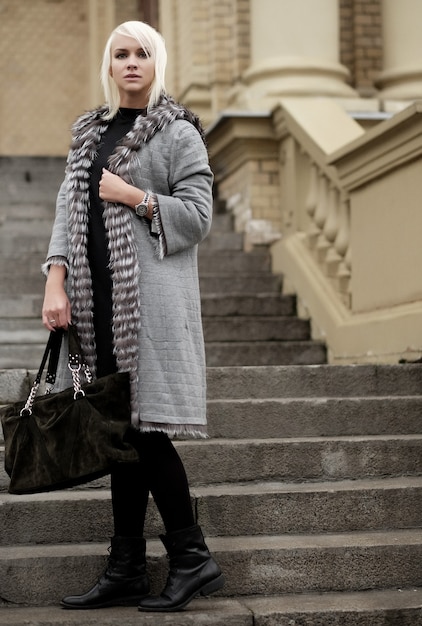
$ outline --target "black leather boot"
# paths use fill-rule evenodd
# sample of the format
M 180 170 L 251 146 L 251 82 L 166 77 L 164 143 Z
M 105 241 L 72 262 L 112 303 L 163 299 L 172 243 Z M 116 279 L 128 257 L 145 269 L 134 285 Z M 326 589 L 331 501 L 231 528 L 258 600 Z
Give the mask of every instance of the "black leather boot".
M 82 595 L 65 597 L 61 602 L 62 607 L 69 609 L 94 609 L 113 606 L 136 606 L 142 596 L 149 593 L 149 583 L 146 572 L 145 539 L 138 537 L 112 537 L 111 542 L 111 548 L 107 566 L 104 573 L 90 590 Z
M 211 556 L 205 543 L 203 535 L 199 526 L 195 526 L 168 534 L 160 537 L 168 553 L 170 569 L 166 585 L 160 596 L 149 596 L 141 599 L 137 609 L 141 611 L 147 611 L 168 612 L 182 610 L 196 595 L 210 595 L 224 586 L 224 578 L 218 565 Z

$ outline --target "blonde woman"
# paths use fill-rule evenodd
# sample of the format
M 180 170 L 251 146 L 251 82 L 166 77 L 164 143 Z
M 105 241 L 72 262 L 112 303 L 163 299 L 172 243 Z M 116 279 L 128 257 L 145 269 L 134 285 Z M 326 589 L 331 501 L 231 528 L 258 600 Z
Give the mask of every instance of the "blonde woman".
M 200 122 L 194 114 L 165 94 L 164 78 L 167 56 L 162 36 L 146 23 L 131 21 L 115 28 L 105 47 L 101 75 L 106 105 L 84 114 L 74 123 L 65 179 L 58 194 L 56 216 L 44 270 L 47 277 L 42 317 L 46 329 L 66 328 L 72 320 L 76 322 L 86 360 L 98 377 L 117 371 L 131 372 L 133 442 L 139 452 L 139 463 L 118 465 L 110 475 L 114 528 L 107 568 L 93 588 L 83 594 L 64 597 L 61 605 L 68 609 L 85 609 L 119 605 L 138 605 L 141 611 L 176 611 L 186 606 L 195 595 L 215 592 L 225 584 L 220 568 L 208 551 L 200 527 L 195 523 L 184 466 L 171 440 L 172 436 L 199 437 L 206 436 L 206 396 L 205 363 L 197 266 L 197 247 L 210 230 L 212 214 L 212 177 Z M 160 596 L 149 596 L 143 531 L 149 492 L 155 500 L 167 534 L 160 536 L 169 556 L 170 569 L 166 586 Z M 71 386 L 65 366 L 61 367 L 58 388 Z

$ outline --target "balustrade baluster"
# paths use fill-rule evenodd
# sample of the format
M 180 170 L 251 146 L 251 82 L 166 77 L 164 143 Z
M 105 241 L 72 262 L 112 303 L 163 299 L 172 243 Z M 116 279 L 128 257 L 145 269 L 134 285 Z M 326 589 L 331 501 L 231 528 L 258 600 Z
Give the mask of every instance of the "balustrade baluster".
M 343 198 L 341 205 L 341 210 L 340 214 L 341 226 L 334 245 L 341 258 L 338 266 L 336 275 L 338 284 L 338 291 L 342 294 L 344 303 L 350 308 L 350 284 L 352 260 L 352 255 L 350 241 L 350 210 L 349 201 L 347 198 Z
M 317 208 L 318 196 L 318 173 L 316 164 L 311 163 L 310 167 L 309 188 L 305 204 L 307 212 L 310 218 L 310 223 L 307 234 L 307 239 L 309 248 L 312 249 L 314 243 L 319 233 L 319 231 L 314 221 L 314 216 Z

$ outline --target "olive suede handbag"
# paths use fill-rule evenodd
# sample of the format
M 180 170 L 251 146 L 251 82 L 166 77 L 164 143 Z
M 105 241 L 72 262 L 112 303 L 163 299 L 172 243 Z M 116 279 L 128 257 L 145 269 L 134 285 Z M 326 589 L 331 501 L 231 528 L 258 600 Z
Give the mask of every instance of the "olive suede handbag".
M 120 372 L 111 374 L 93 381 L 90 372 L 84 361 L 76 328 L 73 324 L 68 330 L 69 348 L 68 365 L 72 373 L 73 387 L 57 393 L 51 393 L 55 380 L 60 349 L 64 332 L 59 329 L 50 333 L 41 364 L 26 402 L 18 402 L 2 408 L 0 412 L 5 444 L 5 469 L 10 478 L 9 493 L 16 494 L 33 493 L 60 489 L 88 482 L 109 473 L 115 463 L 139 461 L 139 455 L 129 442 L 130 436 L 130 387 L 129 372 Z M 37 395 L 47 360 L 48 364 L 45 380 L 46 390 L 45 395 Z M 87 382 L 81 385 L 81 372 L 83 372 Z

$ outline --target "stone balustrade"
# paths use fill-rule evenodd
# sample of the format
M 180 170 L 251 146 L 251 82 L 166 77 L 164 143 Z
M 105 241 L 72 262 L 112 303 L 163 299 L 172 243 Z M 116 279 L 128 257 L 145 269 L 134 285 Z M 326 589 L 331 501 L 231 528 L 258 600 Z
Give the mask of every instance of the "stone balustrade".
M 422 349 L 422 284 L 420 280 L 422 216 L 420 201 L 422 194 L 422 104 L 415 103 L 366 132 L 337 104 L 330 99 L 312 98 L 305 99 L 285 98 L 271 113 L 256 115 L 225 115 L 209 130 L 208 143 L 219 195 L 234 213 L 240 231 L 246 233 L 246 240 L 250 245 L 271 244 L 273 270 L 284 275 L 284 292 L 296 293 L 300 313 L 312 319 L 314 337 L 327 341 L 330 362 L 342 363 L 365 362 L 397 362 L 400 358 L 417 359 Z M 265 169 L 264 164 L 273 164 L 277 153 L 279 176 L 263 180 L 260 195 L 251 193 L 257 182 L 257 173 Z M 273 203 L 263 210 L 262 199 L 272 196 Z M 278 197 L 278 210 L 274 212 L 274 197 Z M 258 222 L 262 237 L 253 228 Z

